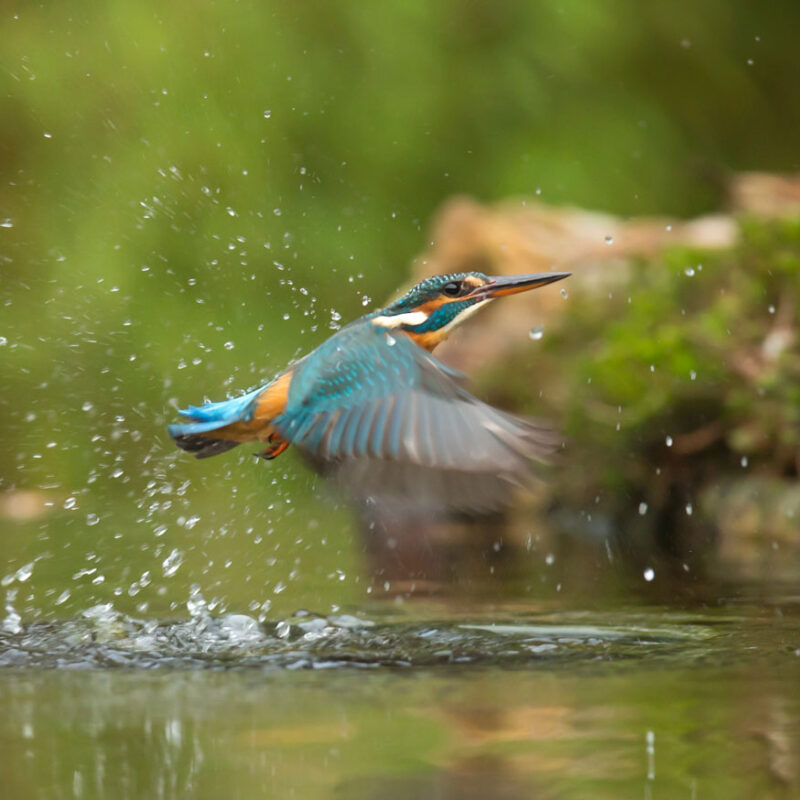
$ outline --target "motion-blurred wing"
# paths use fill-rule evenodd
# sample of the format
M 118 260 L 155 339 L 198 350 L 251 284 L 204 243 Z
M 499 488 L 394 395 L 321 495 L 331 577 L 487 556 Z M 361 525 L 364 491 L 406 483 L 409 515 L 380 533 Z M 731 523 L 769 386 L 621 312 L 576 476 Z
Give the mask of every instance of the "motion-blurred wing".
M 407 503 L 443 510 L 480 511 L 498 508 L 506 502 L 511 489 L 528 479 L 532 460 L 545 461 L 558 447 L 561 439 L 545 425 L 496 410 L 470 394 L 459 381 L 460 376 L 402 334 L 393 333 L 367 322 L 342 331 L 308 359 L 295 366 L 286 412 L 272 422 L 284 437 L 305 451 L 322 473 L 335 475 L 353 497 L 364 502 Z

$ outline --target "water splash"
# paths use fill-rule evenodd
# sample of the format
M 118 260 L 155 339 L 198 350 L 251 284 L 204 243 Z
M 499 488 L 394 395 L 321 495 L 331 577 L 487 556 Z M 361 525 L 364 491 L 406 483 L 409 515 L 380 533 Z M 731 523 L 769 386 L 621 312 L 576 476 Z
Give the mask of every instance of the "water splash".
M 515 617 L 450 621 L 375 621 L 346 614 L 319 615 L 304 611 L 271 623 L 262 623 L 247 614 L 229 613 L 214 618 L 196 586 L 189 601 L 190 619 L 177 621 L 140 620 L 120 613 L 109 603 L 94 606 L 67 620 L 22 624 L 18 616 L 8 615 L 0 630 L 0 666 L 91 669 L 116 667 L 213 669 L 226 668 L 297 669 L 430 667 L 451 664 L 523 664 L 535 662 L 592 662 L 659 654 L 684 653 L 688 642 L 706 640 L 713 632 L 698 624 L 667 623 L 652 628 L 638 619 L 617 619 L 614 624 L 584 616 L 578 619 L 559 615 L 525 618 Z

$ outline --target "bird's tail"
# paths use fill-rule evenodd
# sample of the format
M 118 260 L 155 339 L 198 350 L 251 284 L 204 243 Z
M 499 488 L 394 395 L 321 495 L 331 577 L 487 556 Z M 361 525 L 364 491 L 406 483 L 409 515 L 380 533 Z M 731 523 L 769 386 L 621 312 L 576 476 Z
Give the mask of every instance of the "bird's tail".
M 180 448 L 194 454 L 196 458 L 206 458 L 228 451 L 247 439 L 246 426 L 251 421 L 258 396 L 263 391 L 263 387 L 246 395 L 227 401 L 206 403 L 201 406 L 190 406 L 184 410 L 179 410 L 180 415 L 190 418 L 190 422 L 168 426 L 169 433 Z

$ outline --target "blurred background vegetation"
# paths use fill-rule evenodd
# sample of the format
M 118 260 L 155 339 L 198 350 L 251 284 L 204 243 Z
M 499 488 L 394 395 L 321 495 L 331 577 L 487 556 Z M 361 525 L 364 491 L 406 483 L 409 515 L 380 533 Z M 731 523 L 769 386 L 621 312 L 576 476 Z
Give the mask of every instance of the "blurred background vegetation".
M 4 499 L 0 559 L 22 616 L 65 613 L 110 599 L 125 610 L 176 610 L 196 583 L 212 604 L 267 613 L 289 612 L 304 604 L 323 610 L 364 597 L 360 546 L 345 509 L 336 508 L 292 455 L 256 468 L 248 454 L 199 464 L 175 453 L 163 430 L 176 404 L 223 397 L 264 380 L 407 280 L 414 257 L 427 247 L 430 217 L 449 196 L 463 193 L 491 203 L 514 195 L 620 214 L 688 217 L 727 207 L 727 177 L 736 170 L 796 171 L 800 122 L 796 1 L 580 0 L 533 3 L 506 2 L 201 2 L 5 3 L 0 14 L 0 355 L 0 489 Z M 753 223 L 738 250 L 713 258 L 675 251 L 633 270 L 630 290 L 610 301 L 585 291 L 570 296 L 560 332 L 528 354 L 541 381 L 557 380 L 572 389 L 528 408 L 562 417 L 579 448 L 590 447 L 608 472 L 574 473 L 572 503 L 580 510 L 602 483 L 633 511 L 673 491 L 671 510 L 700 502 L 675 475 L 678 448 L 643 459 L 657 445 L 721 418 L 726 452 L 769 464 L 769 475 L 796 476 L 797 362 L 790 360 L 751 378 L 716 357 L 729 341 L 754 342 L 772 322 L 768 309 L 797 284 L 797 229 L 787 222 L 779 231 Z M 514 369 L 492 364 L 509 402 L 524 405 L 531 386 L 513 392 Z M 625 436 L 614 437 L 616 418 L 598 429 L 597 407 L 624 406 Z M 687 282 L 684 266 L 702 259 L 704 270 Z

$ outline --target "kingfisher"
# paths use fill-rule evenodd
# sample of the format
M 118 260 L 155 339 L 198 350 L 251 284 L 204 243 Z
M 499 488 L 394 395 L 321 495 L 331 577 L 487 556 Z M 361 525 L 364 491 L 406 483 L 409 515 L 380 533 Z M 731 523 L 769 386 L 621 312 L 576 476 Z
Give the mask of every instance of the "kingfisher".
M 476 271 L 439 275 L 423 280 L 390 305 L 351 322 L 263 386 L 238 397 L 178 410 L 189 421 L 168 426 L 177 446 L 201 459 L 218 455 L 249 441 L 267 445 L 258 455 L 271 461 L 293 444 L 319 472 L 336 478 L 354 500 L 362 504 L 391 502 L 453 512 L 491 512 L 507 504 L 511 490 L 525 481 L 534 461 L 547 462 L 562 441 L 547 423 L 500 411 L 475 397 L 465 386 L 465 376 L 434 357 L 431 352 L 460 324 L 495 299 L 541 287 L 570 276 L 563 272 L 491 277 Z

